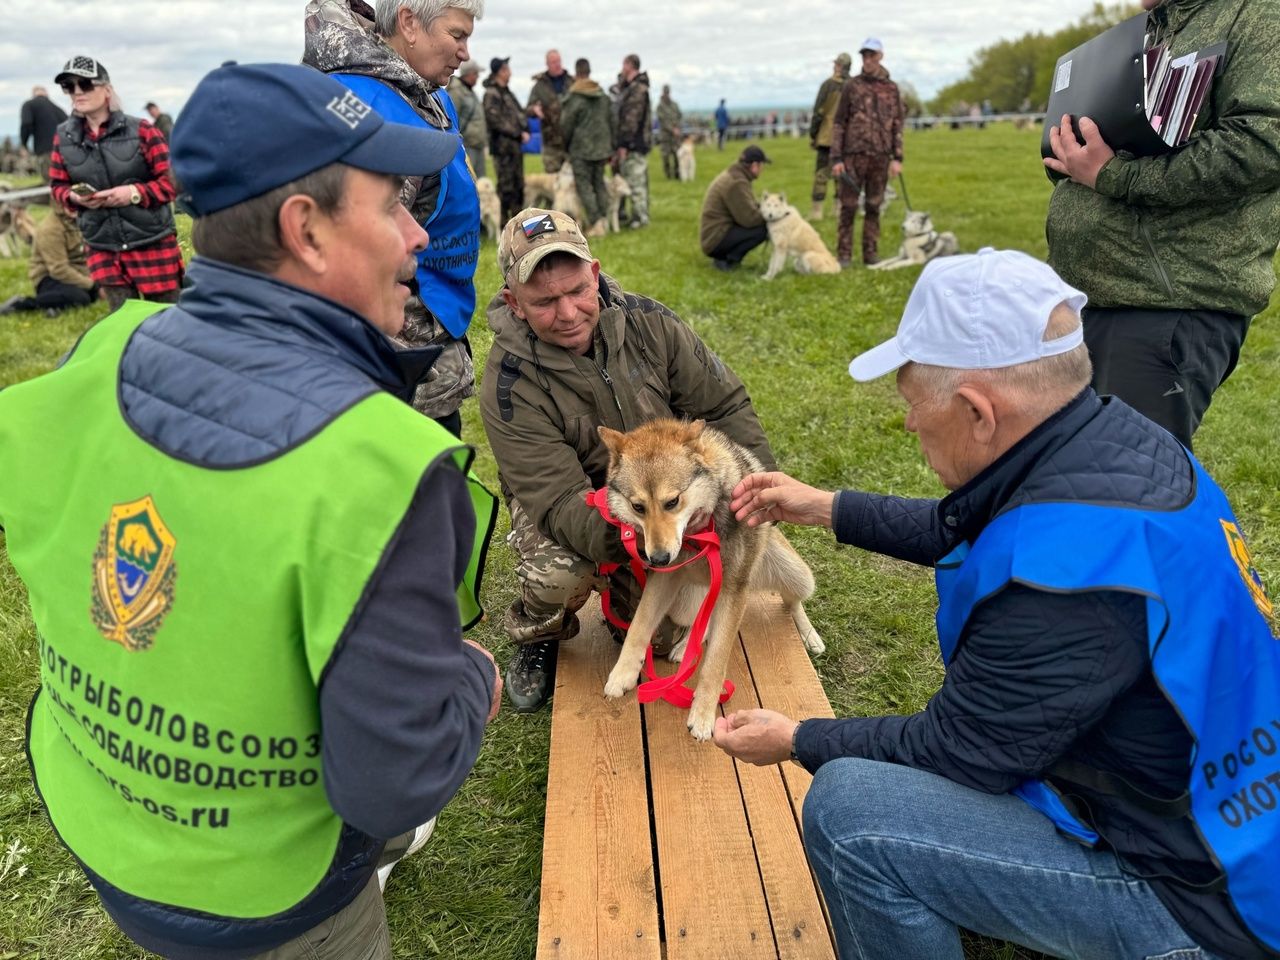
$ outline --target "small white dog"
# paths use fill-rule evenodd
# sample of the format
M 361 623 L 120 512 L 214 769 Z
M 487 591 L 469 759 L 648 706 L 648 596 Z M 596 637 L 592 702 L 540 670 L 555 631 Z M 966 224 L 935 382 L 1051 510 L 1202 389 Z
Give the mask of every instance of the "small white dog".
M 879 262 L 870 267 L 875 270 L 892 270 L 914 265 L 921 265 L 937 257 L 953 255 L 958 252 L 958 241 L 952 232 L 939 233 L 934 229 L 929 213 L 921 211 L 912 211 L 907 214 L 903 222 L 903 241 L 896 256 Z
M 693 136 L 686 136 L 676 151 L 679 181 L 684 182 L 692 182 L 696 176 L 696 157 Z
M 492 241 L 496 243 L 501 229 L 501 206 L 494 182 L 489 177 L 481 177 L 475 182 L 479 201 L 481 222 L 482 227 L 487 233 Z
M 803 274 L 817 273 L 832 274 L 840 273 L 840 267 L 815 230 L 800 214 L 796 207 L 787 202 L 785 195 L 765 191 L 760 197 L 760 210 L 765 221 L 773 248 L 768 268 L 762 279 L 771 280 L 784 268 L 789 258 L 793 259 L 796 272 Z

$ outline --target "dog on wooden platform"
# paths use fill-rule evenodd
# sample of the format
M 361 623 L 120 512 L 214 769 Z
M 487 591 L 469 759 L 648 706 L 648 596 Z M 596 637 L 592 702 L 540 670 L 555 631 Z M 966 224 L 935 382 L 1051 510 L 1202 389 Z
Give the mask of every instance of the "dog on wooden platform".
M 788 260 L 793 260 L 797 273 L 806 274 L 814 273 L 832 274 L 841 272 L 836 259 L 825 246 L 814 227 L 803 218 L 796 207 L 787 202 L 785 195 L 766 191 L 760 197 L 760 210 L 766 224 L 772 246 L 771 258 L 763 279 L 772 280 L 785 266 Z
M 806 648 L 816 655 L 826 648 L 804 612 L 803 603 L 814 591 L 814 578 L 808 566 L 773 523 L 752 527 L 738 522 L 730 508 L 731 492 L 744 477 L 763 468 L 754 455 L 700 419 L 691 423 L 660 418 L 625 434 L 600 425 L 598 431 L 611 457 L 607 474 L 608 505 L 613 515 L 637 530 L 641 555 L 654 567 L 667 567 L 690 555 L 683 545 L 685 534 L 702 530 L 712 522 L 719 537 L 723 580 L 704 640 L 704 649 L 687 726 L 697 740 L 710 740 L 731 651 L 750 593 L 759 590 L 780 592 Z M 603 689 L 607 698 L 619 698 L 636 687 L 648 644 L 665 616 L 679 626 L 691 627 L 710 586 L 709 564 L 700 561 L 671 571 L 651 570 L 619 656 Z M 670 657 L 678 661 L 688 640 L 674 648 Z
M 696 160 L 694 136 L 685 136 L 676 152 L 678 177 L 681 182 L 692 182 L 696 176 Z
M 494 182 L 489 177 L 481 177 L 476 182 L 476 186 L 480 209 L 481 225 L 492 241 L 496 243 L 502 226 L 501 219 L 501 206 Z
M 937 257 L 953 255 L 958 252 L 958 241 L 952 232 L 938 233 L 934 228 L 929 213 L 921 211 L 910 211 L 903 221 L 903 241 L 896 256 L 871 265 L 870 270 L 893 270 L 915 265 L 921 265 Z

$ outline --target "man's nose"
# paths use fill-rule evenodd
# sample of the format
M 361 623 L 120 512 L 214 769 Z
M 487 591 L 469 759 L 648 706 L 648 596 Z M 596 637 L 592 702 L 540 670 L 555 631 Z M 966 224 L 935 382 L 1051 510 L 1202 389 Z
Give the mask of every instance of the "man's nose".
M 404 206 L 400 204 L 401 229 L 410 251 L 415 255 L 426 250 L 429 242 L 429 236 L 423 227 L 416 221 Z

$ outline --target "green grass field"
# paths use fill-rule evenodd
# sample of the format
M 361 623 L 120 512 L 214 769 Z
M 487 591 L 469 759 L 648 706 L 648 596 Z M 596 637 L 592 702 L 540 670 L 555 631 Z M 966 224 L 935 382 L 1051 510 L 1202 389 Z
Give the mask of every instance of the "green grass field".
M 697 183 L 664 181 L 658 156 L 651 155 L 652 226 L 595 242 L 603 267 L 627 288 L 662 300 L 689 322 L 747 384 L 783 469 L 817 486 L 848 486 L 912 496 L 937 496 L 943 492 L 903 427 L 904 411 L 890 379 L 857 385 L 845 373 L 849 358 L 891 335 L 918 270 L 809 277 L 786 273 L 771 283 L 761 281 L 768 248 L 757 250 L 736 273 L 720 274 L 697 249 L 697 223 L 700 200 L 710 180 L 737 155 L 701 148 Z M 531 716 L 505 713 L 492 725 L 474 774 L 442 815 L 435 836 L 422 853 L 398 866 L 386 894 L 396 956 L 521 960 L 534 956 L 550 713 Z M 21 584 L 0 550 L 0 959 L 97 960 L 146 956 L 115 931 L 70 857 L 55 840 L 33 791 L 23 750 L 25 708 L 37 684 L 36 638 Z M 827 533 L 794 528 L 789 534 L 816 571 L 819 592 L 808 608 L 829 649 L 816 664 L 837 715 L 909 712 L 922 708 L 942 676 L 932 625 L 934 602 L 930 571 L 835 545 Z M 981 130 L 909 132 L 906 173 L 914 206 L 931 211 L 938 228 L 955 231 L 966 252 L 991 244 L 1045 256 L 1043 221 L 1050 187 L 1038 160 L 1038 133 L 1000 125 Z M 1280 401 L 1280 345 L 1274 307 L 1255 322 L 1238 371 L 1221 392 L 1197 438 L 1197 453 L 1233 499 L 1264 577 L 1280 568 L 1280 448 L 1272 419 Z M 43 373 L 106 309 L 95 305 L 52 320 L 33 314 L 0 318 L 0 387 Z M 491 552 L 484 597 L 492 617 L 472 634 L 504 662 L 510 651 L 497 620 L 515 592 L 512 556 L 503 543 L 505 516 Z M 801 140 L 779 139 L 764 143 L 773 160 L 758 187 L 783 191 L 807 212 L 813 155 Z M 479 447 L 478 472 L 497 489 L 475 402 L 467 402 L 465 436 Z M 24 261 L 0 261 L 0 300 L 27 289 Z M 486 244 L 476 282 L 482 304 L 500 285 L 492 245 Z M 902 200 L 886 210 L 882 256 L 896 250 Z M 489 350 L 491 336 L 482 316 L 472 328 L 478 368 Z M 970 953 L 987 960 L 1020 955 L 1007 946 L 974 942 Z M 835 225 L 829 216 L 818 227 L 833 250 Z

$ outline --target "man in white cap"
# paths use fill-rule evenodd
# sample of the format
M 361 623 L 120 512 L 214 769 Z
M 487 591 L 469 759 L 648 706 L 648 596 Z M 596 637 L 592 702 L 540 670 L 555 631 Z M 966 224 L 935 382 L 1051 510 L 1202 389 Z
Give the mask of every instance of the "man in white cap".
M 1087 298 L 1024 253 L 988 250 L 929 263 L 909 299 L 895 337 L 854 359 L 849 370 L 860 381 L 895 371 L 908 408 L 906 424 L 950 494 L 941 500 L 819 491 L 778 473 L 749 476 L 735 491 L 734 508 L 745 523 L 784 521 L 831 527 L 840 541 L 934 568 L 939 598 L 936 629 L 947 676 L 924 710 L 909 716 L 793 720 L 769 710 L 738 711 L 718 721 L 714 740 L 732 756 L 760 765 L 794 759 L 816 775 L 804 805 L 805 845 L 832 914 L 841 956 L 961 958 L 959 926 L 1058 956 L 1264 956 L 1280 948 L 1279 903 L 1272 868 L 1279 830 L 1280 740 L 1280 651 L 1268 623 L 1271 607 L 1224 494 L 1175 438 L 1119 401 L 1094 394 L 1079 316 Z

